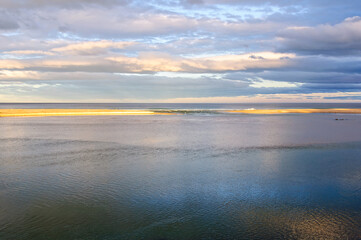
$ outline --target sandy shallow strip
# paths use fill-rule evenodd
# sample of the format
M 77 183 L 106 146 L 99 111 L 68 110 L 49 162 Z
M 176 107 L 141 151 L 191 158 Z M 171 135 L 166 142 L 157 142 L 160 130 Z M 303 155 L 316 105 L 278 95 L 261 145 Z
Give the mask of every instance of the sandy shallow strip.
M 334 113 L 355 114 L 361 114 L 361 109 L 356 109 L 336 108 L 332 108 L 328 109 L 258 109 L 238 110 L 232 110 L 226 111 L 224 112 L 234 113 L 255 114 L 277 114 L 298 113 Z
M 143 110 L 121 110 L 99 109 L 0 109 L 0 117 L 30 117 L 53 116 L 84 116 L 107 115 L 169 115 L 172 113 L 158 113 L 153 111 Z

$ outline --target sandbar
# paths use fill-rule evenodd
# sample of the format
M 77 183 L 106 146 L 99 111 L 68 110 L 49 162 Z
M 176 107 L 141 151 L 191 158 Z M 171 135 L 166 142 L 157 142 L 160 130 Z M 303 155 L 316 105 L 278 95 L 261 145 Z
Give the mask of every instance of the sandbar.
M 192 113 L 196 113 L 200 110 L 173 111 L 165 110 L 156 110 L 112 109 L 0 109 L 0 117 L 36 117 L 59 116 L 96 116 L 119 115 L 168 115 Z M 361 114 L 361 109 L 357 108 L 330 108 L 326 109 L 256 109 L 234 110 L 207 110 L 208 112 L 223 113 L 257 114 L 286 114 L 295 113 L 299 114 L 316 113 L 330 113 L 353 114 Z

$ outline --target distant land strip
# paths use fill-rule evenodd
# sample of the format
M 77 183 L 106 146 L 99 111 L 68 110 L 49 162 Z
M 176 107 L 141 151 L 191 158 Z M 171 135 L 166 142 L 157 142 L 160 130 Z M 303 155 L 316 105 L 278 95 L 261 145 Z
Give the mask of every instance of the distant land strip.
M 94 116 L 101 115 L 99 116 L 112 115 L 169 115 L 173 113 L 156 112 L 148 110 L 123 110 L 101 109 L 0 109 L 0 117 L 32 117 L 55 116 Z
M 0 109 L 0 117 L 35 117 L 58 116 L 95 116 L 118 115 L 167 115 L 195 113 L 230 113 L 253 114 L 276 114 L 299 113 L 332 113 L 355 114 L 361 114 L 361 109 L 343 108 L 329 108 L 327 109 L 256 109 L 234 110 L 191 110 L 193 109 L 185 110 L 147 110 L 121 109 Z
M 337 108 L 329 108 L 327 109 L 256 109 L 236 110 L 227 110 L 223 112 L 235 113 L 254 114 L 277 114 L 298 113 L 334 113 L 355 114 L 361 114 L 361 109 Z

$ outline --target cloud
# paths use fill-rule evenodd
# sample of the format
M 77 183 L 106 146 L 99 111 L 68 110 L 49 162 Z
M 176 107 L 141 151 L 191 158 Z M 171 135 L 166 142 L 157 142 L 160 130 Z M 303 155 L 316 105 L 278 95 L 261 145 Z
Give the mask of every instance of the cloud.
M 97 100 L 104 99 L 108 101 L 173 102 L 208 102 L 233 102 L 240 101 L 249 102 L 256 101 L 260 102 L 268 101 L 272 102 L 289 101 L 301 102 L 306 101 L 329 101 L 324 97 L 330 97 L 350 100 L 359 98 L 361 94 L 360 84 L 352 86 L 357 88 L 349 89 L 344 85 L 343 91 L 328 84 L 320 86 L 307 84 L 297 84 L 290 82 L 276 82 L 259 78 L 245 78 L 241 80 L 230 80 L 225 74 L 197 74 L 193 76 L 189 74 L 125 74 L 97 73 L 69 73 L 47 72 L 12 72 L 0 71 L 0 95 L 8 95 L 22 97 L 41 96 L 54 101 L 66 100 L 70 101 L 85 101 L 92 98 Z M 11 74 L 10 78 L 5 74 Z
M 257 88 L 295 88 L 300 86 L 303 84 L 287 82 L 283 81 L 273 81 L 261 79 L 256 79 L 256 81 L 253 81 L 251 85 L 250 83 L 250 87 Z
M 60 55 L 97 55 L 106 54 L 112 52 L 118 52 L 123 49 L 126 49 L 130 47 L 138 44 L 137 42 L 127 41 L 105 40 L 99 40 L 93 41 L 87 40 L 83 41 L 57 40 L 44 41 L 40 40 L 33 40 L 27 41 L 27 39 L 17 39 L 16 42 L 12 42 L 7 39 L 0 39 L 0 43 L 5 44 L 0 47 L 0 51 L 2 50 L 4 54 L 11 55 L 47 55 L 51 56 Z
M 1 70 L 0 73 L 0 80 L 20 80 L 35 79 L 39 79 L 40 75 L 41 74 L 35 71 L 17 71 Z M 1 87 L 4 87 L 3 83 L 2 85 L 1 83 Z
M 147 6 L 143 6 L 138 4 L 128 5 L 116 4 L 110 8 L 89 4 L 79 8 L 66 8 L 59 6 L 51 8 L 44 8 L 38 7 L 34 8 L 6 9 L 7 16 L 4 20 L 11 20 L 20 31 L 34 38 L 56 38 L 61 34 L 65 36 L 71 35 L 79 37 L 104 38 L 112 39 L 119 38 L 144 38 L 178 35 L 185 36 L 220 36 L 224 35 L 235 36 L 243 36 L 248 38 L 253 35 L 263 34 L 262 35 L 273 34 L 276 30 L 289 25 L 284 22 L 266 21 L 262 19 L 255 20 L 239 19 L 228 20 L 220 15 L 205 16 L 201 17 L 197 16 L 190 16 L 185 14 L 169 11 L 160 11 Z
M 108 5 L 122 5 L 126 4 L 131 1 L 123 0 L 104 0 L 100 1 L 96 0 L 76 0 L 78 1 L 70 0 L 50 0 L 52 1 L 44 0 L 2 0 L 0 3 L 0 7 L 5 8 L 32 8 L 47 7 L 51 6 L 60 7 L 81 7 L 88 4 L 92 5 L 93 4 L 101 6 Z
M 192 36 L 194 34 L 208 36 L 220 35 L 247 36 L 258 34 L 269 34 L 287 25 L 285 23 L 268 21 L 246 21 L 242 20 L 234 21 L 226 21 L 215 17 L 211 18 L 209 17 L 199 18 L 168 12 L 141 11 L 141 9 L 125 7 L 118 7 L 111 9 L 97 8 L 89 7 L 85 9 L 64 9 L 52 12 L 40 12 L 36 14 L 40 17 L 32 20 L 34 24 L 50 31 L 58 29 L 62 32 L 87 37 L 129 38 L 133 38 L 157 36 L 170 36 L 176 34 Z M 47 25 L 57 26 L 57 28 L 52 28 Z M 47 23 L 43 19 L 51 19 Z
M 79 80 L 73 81 L 70 75 L 66 76 L 71 80 L 55 80 L 60 77 L 55 73 L 48 73 L 43 76 L 39 73 L 42 79 L 47 75 L 50 79 L 42 80 L 32 80 L 10 79 L 1 81 L 0 88 L 0 94 L 8 93 L 14 95 L 30 94 L 46 96 L 51 98 L 64 97 L 64 92 L 75 96 L 81 98 L 92 96 L 99 98 L 115 99 L 126 98 L 158 98 L 187 97 L 196 96 L 200 97 L 209 96 L 234 95 L 243 90 L 249 85 L 247 82 L 231 81 L 223 81 L 219 79 L 210 77 L 199 77 L 198 79 L 181 77 L 170 77 L 150 75 L 144 75 L 140 76 L 132 75 L 119 75 L 101 74 L 96 77 L 103 77 L 102 81 L 95 79 Z M 75 98 L 69 96 L 69 99 Z
M 342 23 L 334 25 L 325 24 L 312 27 L 291 27 L 279 33 L 279 41 L 282 45 L 280 48 L 287 51 L 298 52 L 306 54 L 314 54 L 337 55 L 359 54 L 361 51 L 361 17 L 356 16 L 345 19 Z
M 292 103 L 314 103 L 320 102 L 324 103 L 347 102 L 359 102 L 361 94 L 361 92 L 350 93 L 346 92 L 344 93 L 321 93 L 299 94 L 258 94 L 251 96 L 222 97 L 181 98 L 161 99 L 155 99 L 139 101 L 139 102 L 143 102 L 147 101 L 157 103 L 285 103 L 283 102 Z M 136 101 L 136 99 L 130 99 L 127 101 L 132 102 Z
M 1 11 L 1 8 L 0 10 L 0 30 L 13 30 L 18 28 L 19 26 L 14 17 L 9 14 L 5 11 Z
M 83 36 L 108 37 L 134 37 L 157 36 L 179 33 L 185 33 L 196 30 L 197 24 L 198 26 L 197 20 L 180 15 L 155 13 L 139 11 L 139 9 L 132 9 L 119 7 L 112 9 L 97 8 L 77 9 L 64 9 L 53 14 L 55 23 L 51 24 L 57 24 L 61 30 L 66 33 L 70 33 Z M 47 15 L 46 13 L 42 13 L 42 15 Z
M 14 70 L 18 69 L 21 70 L 27 67 L 27 65 L 23 62 L 18 60 L 14 60 L 0 59 L 0 69 L 4 69 L 5 70 L 9 69 L 10 70 Z
M 305 95 L 310 95 L 313 92 L 308 89 L 299 89 L 291 84 L 280 86 L 275 85 L 271 86 L 252 86 L 255 84 L 270 84 L 270 82 L 257 80 L 257 82 L 251 81 L 231 81 L 218 76 L 199 76 L 198 78 L 178 77 L 169 77 L 153 75 L 119 75 L 108 78 L 111 75 L 99 75 L 96 77 L 104 77 L 102 81 L 98 81 L 97 79 L 72 81 L 69 74 L 69 80 L 56 80 L 57 76 L 56 73 L 47 73 L 49 80 L 22 80 L 2 81 L 0 85 L 0 95 L 5 94 L 24 96 L 34 95 L 35 96 L 44 96 L 50 99 L 63 99 L 66 95 L 66 100 L 73 101 L 80 99 L 88 99 L 93 96 L 96 99 L 111 99 L 121 101 L 125 99 L 157 99 L 161 101 L 166 99 L 187 98 L 205 98 L 214 97 L 228 99 L 235 97 L 242 99 L 263 95 L 265 99 L 269 99 L 273 98 L 280 102 L 280 95 L 292 94 L 295 98 L 299 94 L 300 96 Z M 344 96 L 345 94 L 331 95 L 326 96 Z
M 313 89 L 317 89 L 318 91 L 323 90 L 327 90 L 327 91 L 331 90 L 344 91 L 360 91 L 361 89 L 361 84 L 337 84 L 327 83 L 319 84 L 307 83 L 309 84 L 304 84 L 303 83 L 302 88 Z
M 259 73 L 258 76 L 268 79 L 280 81 L 288 81 L 292 80 L 294 82 L 306 83 L 321 84 L 339 84 L 337 85 L 350 84 L 361 83 L 361 74 L 353 73 L 329 72 L 314 72 L 292 71 L 275 71 L 270 72 Z
M 135 0 L 53 0 L 1 0 L 0 5 L 0 84 L 2 88 L 0 96 L 17 97 L 23 99 L 72 99 L 76 100 L 93 99 L 189 99 L 215 97 L 220 101 L 222 96 L 234 99 L 277 99 L 286 98 L 286 94 L 301 94 L 300 99 L 326 99 L 313 97 L 311 93 L 324 93 L 335 99 L 360 98 L 355 95 L 334 95 L 338 92 L 359 92 L 361 81 L 361 17 L 358 17 L 361 1 L 315 0 L 305 0 L 301 2 L 296 0 L 158 0 L 141 1 Z
M 126 67 L 131 72 L 177 72 L 219 72 L 232 71 L 261 68 L 263 69 L 272 68 L 276 68 L 288 65 L 290 60 L 283 58 L 286 57 L 294 57 L 294 54 L 284 54 L 268 52 L 256 53 L 259 57 L 255 59 L 250 57 L 254 55 L 253 53 L 236 55 L 225 55 L 208 57 L 188 58 L 173 57 L 165 55 L 160 55 L 156 53 L 143 53 L 137 58 L 127 57 L 123 56 L 119 57 L 110 57 L 106 59 Z
M 267 0 L 180 0 L 181 3 L 186 4 L 194 4 L 198 5 L 202 4 L 206 5 L 221 4 L 226 5 L 224 4 L 237 5 L 266 5 L 271 3 L 275 5 L 283 4 L 288 1 L 286 1 L 282 0 L 275 1 Z M 289 1 L 287 2 L 291 3 L 293 1 Z
M 15 29 L 19 27 L 17 23 L 7 19 L 1 19 L 0 17 L 0 30 L 10 30 Z
M 134 42 L 118 42 L 106 40 L 102 40 L 98 41 L 89 41 L 73 43 L 66 45 L 66 46 L 54 48 L 49 51 L 65 54 L 78 55 L 95 55 L 107 53 L 108 49 L 122 49 L 135 44 Z
M 290 64 L 291 59 L 295 55 L 280 53 L 266 52 L 232 55 L 222 55 L 207 57 L 197 57 L 189 58 L 173 56 L 165 53 L 153 52 L 143 52 L 137 57 L 132 57 L 115 54 L 107 55 L 103 58 L 98 56 L 51 56 L 50 58 L 40 59 L 36 58 L 32 59 L 4 60 L 0 60 L 0 69 L 5 70 L 14 70 L 21 69 L 25 70 L 74 72 L 72 71 L 97 72 L 131 72 L 135 73 L 150 72 L 215 72 L 236 71 L 250 69 L 270 69 L 284 67 Z M 73 49 L 72 45 L 56 50 L 62 53 Z M 252 58 L 253 55 L 257 55 L 259 58 Z M 87 43 L 85 49 L 89 50 Z M 80 47 L 79 51 L 83 50 Z

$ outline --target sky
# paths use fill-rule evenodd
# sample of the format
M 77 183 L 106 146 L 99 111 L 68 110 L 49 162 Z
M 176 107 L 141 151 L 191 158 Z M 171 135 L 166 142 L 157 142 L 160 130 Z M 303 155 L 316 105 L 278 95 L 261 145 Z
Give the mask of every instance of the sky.
M 259 102 L 361 102 L 361 1 L 348 0 L 157 0 L 140 1 L 136 0 L 0 0 L 0 102 L 208 102 L 212 103 Z

